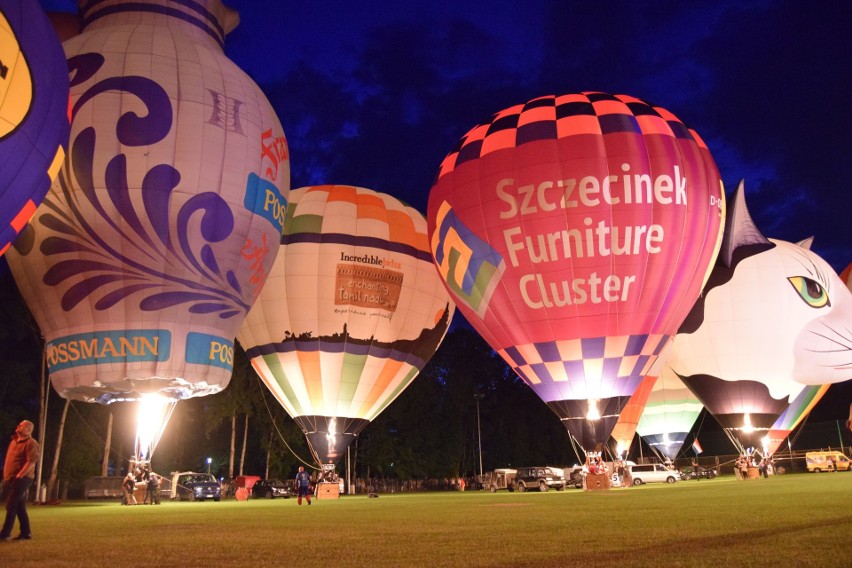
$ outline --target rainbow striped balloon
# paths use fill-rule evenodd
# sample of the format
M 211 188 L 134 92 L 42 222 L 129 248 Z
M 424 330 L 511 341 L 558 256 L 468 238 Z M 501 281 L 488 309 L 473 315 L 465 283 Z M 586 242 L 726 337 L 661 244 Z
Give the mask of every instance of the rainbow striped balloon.
M 340 185 L 304 187 L 291 192 L 281 245 L 267 283 L 237 336 L 264 383 L 305 432 L 319 462 L 335 463 L 358 433 L 401 393 L 425 365 L 443 339 L 455 310 L 433 266 L 426 236 L 426 221 L 419 212 L 390 196 L 369 189 Z

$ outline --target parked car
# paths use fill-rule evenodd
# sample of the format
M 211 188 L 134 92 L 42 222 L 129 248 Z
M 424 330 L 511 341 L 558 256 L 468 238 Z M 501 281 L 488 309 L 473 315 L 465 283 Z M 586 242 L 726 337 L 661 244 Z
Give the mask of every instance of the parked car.
M 566 486 L 565 478 L 560 469 L 541 466 L 529 467 L 518 468 L 515 478 L 515 488 L 520 492 L 524 492 L 529 489 L 537 489 L 542 492 L 545 492 L 552 488 L 562 491 Z
M 513 469 L 504 468 L 484 473 L 480 481 L 483 489 L 486 489 L 493 493 L 500 489 L 506 489 L 509 491 L 514 491 L 514 482 L 517 470 Z
M 219 482 L 212 474 L 206 473 L 184 472 L 173 472 L 172 477 L 171 499 L 195 501 L 210 499 L 218 502 L 221 498 L 221 487 Z
M 278 497 L 288 498 L 294 493 L 282 481 L 275 479 L 269 480 L 259 480 L 254 483 L 251 488 L 251 496 L 255 498 L 266 498 L 271 499 Z
M 566 485 L 571 488 L 582 489 L 584 486 L 584 478 L 585 474 L 581 466 L 577 466 L 572 468 L 568 471 L 568 475 L 566 475 Z
M 714 479 L 718 474 L 717 470 L 713 468 L 703 468 L 699 466 L 687 466 L 680 469 L 680 476 L 682 480 L 699 479 Z
M 631 465 L 627 466 L 633 479 L 633 485 L 638 486 L 646 483 L 665 482 L 671 484 L 676 482 L 679 476 L 678 472 L 662 464 L 640 464 L 638 465 Z

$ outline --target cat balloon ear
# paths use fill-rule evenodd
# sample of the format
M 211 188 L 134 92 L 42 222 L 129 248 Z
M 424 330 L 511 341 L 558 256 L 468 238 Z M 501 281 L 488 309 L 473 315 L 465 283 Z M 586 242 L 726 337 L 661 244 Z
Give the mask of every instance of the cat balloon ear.
M 797 245 L 808 250 L 811 250 L 814 239 L 814 238 L 815 237 L 811 236 L 798 242 Z
M 733 196 L 733 204 L 727 208 L 724 233 L 718 259 L 727 267 L 731 267 L 734 251 L 741 246 L 755 244 L 770 244 L 770 242 L 755 225 L 747 208 L 744 195 L 744 181 L 740 180 Z

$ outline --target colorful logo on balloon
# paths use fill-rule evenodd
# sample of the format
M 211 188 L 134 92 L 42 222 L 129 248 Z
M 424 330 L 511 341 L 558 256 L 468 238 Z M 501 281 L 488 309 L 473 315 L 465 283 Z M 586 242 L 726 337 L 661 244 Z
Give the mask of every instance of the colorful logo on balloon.
M 448 203 L 443 202 L 439 207 L 436 219 L 437 229 L 432 236 L 432 247 L 439 272 L 458 300 L 465 304 L 480 317 L 484 317 L 490 299 L 505 269 L 503 258 L 496 251 L 459 221 Z

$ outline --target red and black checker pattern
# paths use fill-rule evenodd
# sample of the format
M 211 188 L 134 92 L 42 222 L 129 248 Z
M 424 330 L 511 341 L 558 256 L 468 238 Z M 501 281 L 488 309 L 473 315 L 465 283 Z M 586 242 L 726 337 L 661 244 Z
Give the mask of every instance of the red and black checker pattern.
M 548 95 L 534 99 L 524 104 L 512 106 L 493 115 L 490 121 L 477 125 L 461 138 L 456 148 L 447 155 L 439 168 L 438 179 L 454 170 L 457 166 L 498 150 L 516 147 L 535 141 L 560 139 L 578 135 L 596 135 L 605 136 L 612 133 L 631 132 L 641 135 L 660 135 L 694 141 L 701 149 L 707 146 L 696 132 L 690 129 L 673 114 L 665 109 L 629 95 L 615 95 L 598 92 L 586 92 L 578 94 Z

